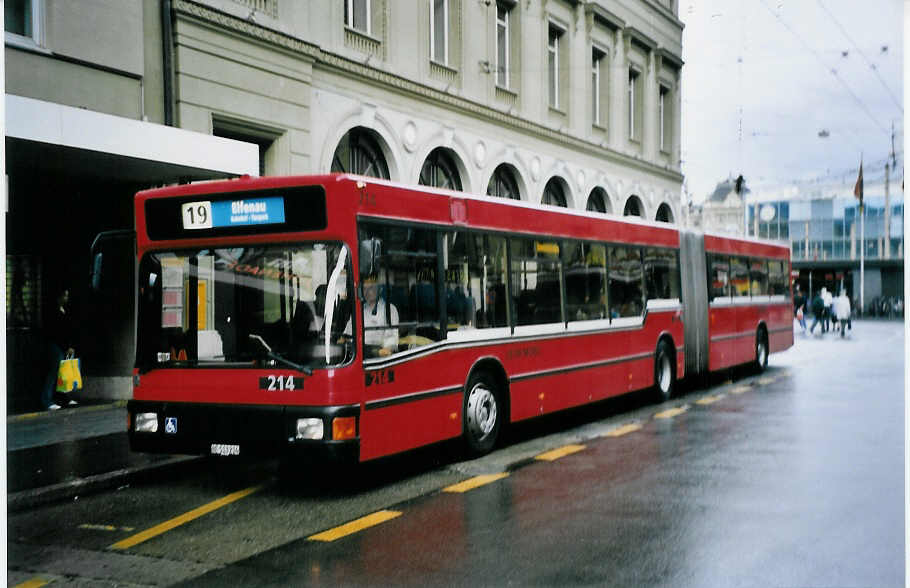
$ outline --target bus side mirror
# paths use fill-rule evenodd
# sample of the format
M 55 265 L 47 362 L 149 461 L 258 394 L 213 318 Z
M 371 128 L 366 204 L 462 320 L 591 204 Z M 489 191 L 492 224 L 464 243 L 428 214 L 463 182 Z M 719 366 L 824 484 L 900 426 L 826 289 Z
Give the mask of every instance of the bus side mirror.
M 91 254 L 90 283 L 92 291 L 97 294 L 114 292 L 124 287 L 127 268 L 132 269 L 136 252 L 136 245 L 135 232 L 131 230 L 115 230 L 99 233 L 94 240 L 91 247 Z
M 381 254 L 381 239 L 373 237 L 361 241 L 360 246 L 360 274 L 362 278 L 370 275 L 376 273 L 378 261 Z
M 103 252 L 98 252 L 94 254 L 93 258 L 91 274 L 91 287 L 93 292 L 100 292 L 102 288 L 103 258 Z

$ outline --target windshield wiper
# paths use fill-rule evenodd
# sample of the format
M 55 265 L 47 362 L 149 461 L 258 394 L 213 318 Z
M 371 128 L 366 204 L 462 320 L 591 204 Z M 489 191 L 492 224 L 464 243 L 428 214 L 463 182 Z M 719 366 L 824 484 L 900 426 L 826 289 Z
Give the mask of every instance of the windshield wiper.
M 296 363 L 289 360 L 274 352 L 261 336 L 253 334 L 249 334 L 249 338 L 254 340 L 260 343 L 266 351 L 269 358 L 301 372 L 310 377 L 314 371 L 310 368 Z

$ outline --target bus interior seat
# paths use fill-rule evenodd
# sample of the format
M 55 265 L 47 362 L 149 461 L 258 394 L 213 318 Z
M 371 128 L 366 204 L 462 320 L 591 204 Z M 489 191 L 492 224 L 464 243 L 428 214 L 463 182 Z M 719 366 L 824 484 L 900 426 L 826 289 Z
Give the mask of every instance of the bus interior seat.
M 517 298 L 515 302 L 515 306 L 517 314 L 516 319 L 516 324 L 523 325 L 534 324 L 534 318 L 536 306 L 536 292 L 529 290 L 522 290 Z
M 560 302 L 560 285 L 558 281 L 550 280 L 538 282 L 535 296 L 537 303 L 534 309 L 534 324 L 562 322 Z
M 414 310 L 416 319 L 423 321 L 438 318 L 438 307 L 436 301 L 436 290 L 435 285 L 427 283 L 416 283 L 411 288 L 409 298 L 412 310 Z

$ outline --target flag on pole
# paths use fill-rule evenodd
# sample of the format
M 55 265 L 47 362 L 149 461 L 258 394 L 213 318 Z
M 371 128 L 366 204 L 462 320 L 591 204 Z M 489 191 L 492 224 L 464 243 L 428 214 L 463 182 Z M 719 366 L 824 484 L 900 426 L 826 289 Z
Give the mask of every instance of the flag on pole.
M 859 169 L 858 176 L 855 184 L 854 191 L 854 195 L 859 201 L 860 207 L 862 207 L 863 201 L 863 179 L 862 158 L 861 163 Z

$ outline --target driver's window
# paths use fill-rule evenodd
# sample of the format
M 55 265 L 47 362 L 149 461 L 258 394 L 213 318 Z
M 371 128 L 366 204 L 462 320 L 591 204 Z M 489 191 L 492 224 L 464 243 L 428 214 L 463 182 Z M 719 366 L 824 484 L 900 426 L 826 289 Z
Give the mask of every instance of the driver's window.
M 363 329 L 364 353 L 366 358 L 385 356 L 427 345 L 440 340 L 441 334 L 440 322 L 441 310 L 438 285 L 437 231 L 430 229 L 366 223 L 360 229 L 361 242 L 376 240 L 381 244 L 372 272 L 362 276 Z M 361 260 L 361 265 L 367 265 L 366 260 Z

